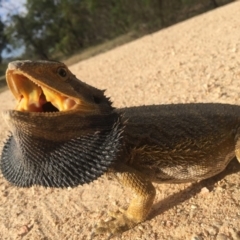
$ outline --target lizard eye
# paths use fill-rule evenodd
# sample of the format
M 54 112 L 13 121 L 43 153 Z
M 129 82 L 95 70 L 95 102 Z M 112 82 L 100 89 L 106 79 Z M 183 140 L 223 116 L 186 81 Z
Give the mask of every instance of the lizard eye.
M 58 75 L 64 78 L 67 76 L 67 72 L 65 68 L 59 68 L 57 71 Z

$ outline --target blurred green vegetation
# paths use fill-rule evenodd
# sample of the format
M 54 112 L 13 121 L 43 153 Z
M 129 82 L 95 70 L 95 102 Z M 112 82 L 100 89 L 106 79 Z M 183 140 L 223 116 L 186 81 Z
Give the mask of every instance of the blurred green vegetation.
M 7 67 L 7 64 L 1 63 L 0 66 L 0 77 L 0 81 L 4 79 L 4 78 L 1 77 L 2 76 L 4 75 Z
M 27 10 L 25 14 L 21 14 L 15 11 L 12 11 L 5 22 L 0 21 L 0 53 L 9 44 L 14 50 L 24 46 L 25 50 L 21 58 L 26 59 L 59 59 L 61 60 L 74 54 L 79 53 L 85 49 L 129 33 L 136 38 L 145 34 L 151 33 L 160 29 L 222 5 L 233 1 L 225 0 L 130 0 L 66 0 L 26 0 L 26 7 Z M 0 67 L 0 76 L 3 72 L 3 67 Z M 0 4 L 3 2 L 8 0 L 0 0 Z M 126 38 L 130 40 L 133 38 Z

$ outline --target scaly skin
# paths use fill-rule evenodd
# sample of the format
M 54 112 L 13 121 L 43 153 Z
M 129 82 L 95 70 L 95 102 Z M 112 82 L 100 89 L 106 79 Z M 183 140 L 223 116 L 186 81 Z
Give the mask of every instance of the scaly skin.
M 10 63 L 6 74 L 9 87 L 18 101 L 16 110 L 5 111 L 4 116 L 11 130 L 11 134 L 4 147 L 2 155 L 1 168 L 4 176 L 15 185 L 26 187 L 33 185 L 39 185 L 57 187 L 75 186 L 93 181 L 104 173 L 112 174 L 124 187 L 129 187 L 135 195 L 127 210 L 112 214 L 114 218 L 107 222 L 101 222 L 95 232 L 101 233 L 108 232 L 114 234 L 123 232 L 146 219 L 154 201 L 155 189 L 151 182 L 164 183 L 172 183 L 191 182 L 208 178 L 215 175 L 224 170 L 227 165 L 235 156 L 240 160 L 240 143 L 239 139 L 240 113 L 240 106 L 224 104 L 184 104 L 153 106 L 144 106 L 121 109 L 114 109 L 109 99 L 104 96 L 103 92 L 80 81 L 62 63 L 43 61 L 19 61 Z

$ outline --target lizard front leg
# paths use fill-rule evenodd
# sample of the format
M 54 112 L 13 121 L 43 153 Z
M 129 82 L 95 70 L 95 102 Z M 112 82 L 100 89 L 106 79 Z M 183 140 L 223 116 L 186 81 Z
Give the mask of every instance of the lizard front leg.
M 117 234 L 125 231 L 133 227 L 142 222 L 146 219 L 151 208 L 155 197 L 156 192 L 154 187 L 150 181 L 142 174 L 138 171 L 128 166 L 122 164 L 118 165 L 113 174 L 124 187 L 128 187 L 134 192 L 135 196 L 131 202 L 128 208 L 120 213 L 110 214 L 114 217 L 112 220 L 105 222 L 102 221 L 98 226 L 97 233 L 103 233 L 108 232 L 113 234 Z

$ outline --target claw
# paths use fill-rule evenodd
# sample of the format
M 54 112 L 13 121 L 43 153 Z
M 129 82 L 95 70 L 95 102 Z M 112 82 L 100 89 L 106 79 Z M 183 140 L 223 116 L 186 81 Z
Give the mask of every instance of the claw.
M 113 218 L 111 220 L 107 221 L 106 222 L 101 220 L 98 225 L 96 231 L 97 234 L 110 233 L 114 235 L 116 235 L 122 233 L 135 226 L 136 224 L 136 223 L 127 217 L 125 213 L 126 211 L 122 209 L 120 209 L 119 212 L 110 212 L 110 216 Z
M 120 217 L 120 216 L 126 212 L 126 210 L 122 208 L 119 208 L 118 211 L 110 211 L 108 212 L 108 216 L 109 216 L 116 219 Z

